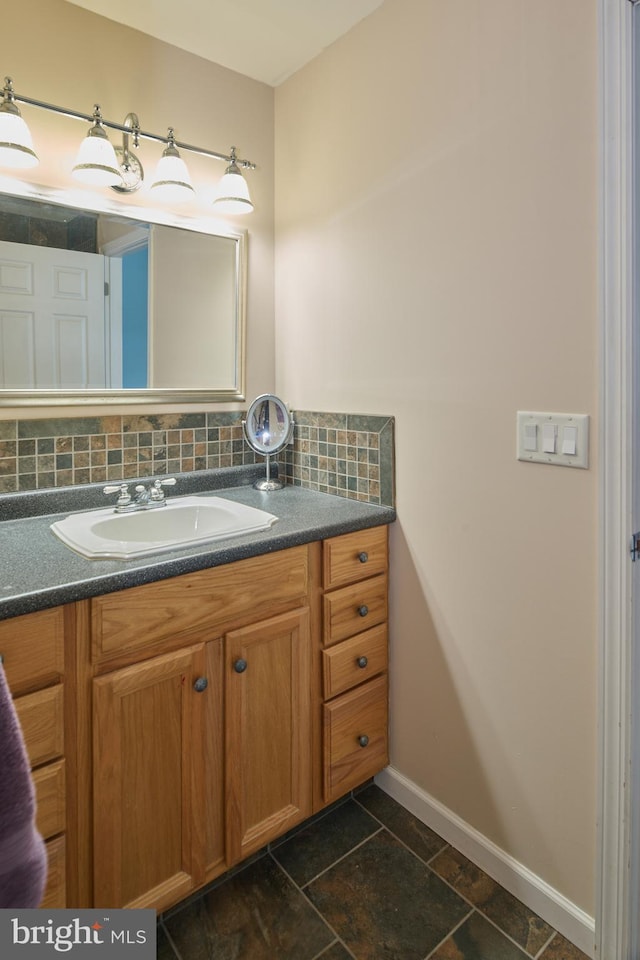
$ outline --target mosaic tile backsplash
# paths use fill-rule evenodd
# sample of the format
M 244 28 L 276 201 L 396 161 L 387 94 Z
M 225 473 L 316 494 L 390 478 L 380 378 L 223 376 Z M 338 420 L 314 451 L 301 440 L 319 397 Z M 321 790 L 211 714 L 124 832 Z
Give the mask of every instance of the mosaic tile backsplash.
M 202 413 L 60 418 L 0 421 L 0 493 L 50 488 L 78 484 L 124 480 L 256 463 L 263 460 L 246 445 L 242 429 L 242 413 Z M 294 439 L 279 458 L 279 470 L 287 482 L 327 493 L 383 505 L 394 505 L 394 420 L 388 417 L 294 411 Z

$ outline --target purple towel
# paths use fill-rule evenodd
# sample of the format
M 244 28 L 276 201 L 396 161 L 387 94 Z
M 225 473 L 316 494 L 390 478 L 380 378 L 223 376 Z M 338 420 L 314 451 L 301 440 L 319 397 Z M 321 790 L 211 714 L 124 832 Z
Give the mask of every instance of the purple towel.
M 47 856 L 44 843 L 35 826 L 35 793 L 30 771 L 30 766 L 22 733 L 3 669 L 0 664 L 0 908 L 36 908 L 40 905 L 47 877 Z

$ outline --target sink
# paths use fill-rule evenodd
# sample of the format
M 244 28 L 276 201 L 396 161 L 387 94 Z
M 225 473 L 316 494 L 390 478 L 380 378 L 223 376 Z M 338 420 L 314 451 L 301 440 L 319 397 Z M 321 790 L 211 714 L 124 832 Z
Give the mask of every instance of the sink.
M 263 510 L 215 496 L 187 496 L 168 500 L 165 506 L 128 513 L 115 513 L 113 507 L 69 515 L 51 525 L 52 532 L 67 546 L 89 559 L 133 559 L 174 549 L 266 530 L 272 526 L 278 517 Z

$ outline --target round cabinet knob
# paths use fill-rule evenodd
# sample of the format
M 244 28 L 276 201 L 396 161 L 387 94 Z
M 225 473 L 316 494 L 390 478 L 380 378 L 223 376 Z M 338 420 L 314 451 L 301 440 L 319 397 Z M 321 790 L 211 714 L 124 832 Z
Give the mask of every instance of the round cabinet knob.
M 197 693 L 203 692 L 208 686 L 208 681 L 206 677 L 198 677 L 194 683 L 193 688 Z
M 362 551 L 359 555 L 358 557 L 359 561 L 363 564 L 367 562 L 368 560 L 368 554 L 366 551 Z
M 369 611 L 369 609 L 367 605 L 363 604 L 358 608 L 358 612 L 360 616 L 364 618 L 368 615 Z
M 363 669 L 367 667 L 368 663 L 368 658 L 365 656 L 360 656 L 357 660 L 357 665 L 358 667 Z
M 246 660 L 241 658 L 236 660 L 233 666 L 235 671 L 240 674 L 246 671 L 248 665 Z
M 358 742 L 360 747 L 364 748 L 365 747 L 369 744 L 369 739 L 367 735 L 362 735 L 358 737 Z

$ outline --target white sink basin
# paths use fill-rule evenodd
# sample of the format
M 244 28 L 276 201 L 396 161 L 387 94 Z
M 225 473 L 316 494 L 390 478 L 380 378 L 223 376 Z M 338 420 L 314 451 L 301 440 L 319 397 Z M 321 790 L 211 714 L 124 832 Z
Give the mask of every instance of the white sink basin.
M 278 518 L 265 511 L 216 496 L 201 497 L 188 496 L 167 501 L 165 506 L 128 513 L 117 514 L 112 507 L 71 515 L 52 524 L 51 528 L 57 537 L 69 547 L 88 559 L 132 559 L 186 546 L 257 532 L 270 528 Z

